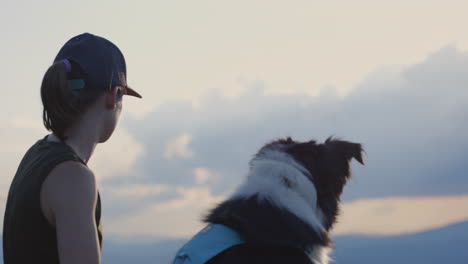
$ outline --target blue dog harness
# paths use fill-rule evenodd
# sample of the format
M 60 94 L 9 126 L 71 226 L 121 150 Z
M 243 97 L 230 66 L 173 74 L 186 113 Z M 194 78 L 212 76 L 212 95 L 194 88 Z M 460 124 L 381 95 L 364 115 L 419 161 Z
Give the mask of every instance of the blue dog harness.
M 236 231 L 224 225 L 218 224 L 209 224 L 197 234 L 178 251 L 172 264 L 204 264 L 212 258 L 229 248 L 239 244 L 245 243 L 245 242 Z M 311 260 L 312 258 L 312 251 L 307 247 L 300 247 Z M 290 246 L 297 247 L 296 245 L 282 244 Z
M 209 224 L 197 234 L 178 251 L 173 264 L 203 264 L 218 254 L 231 247 L 245 242 L 239 235 L 237 232 L 226 226 L 218 224 Z

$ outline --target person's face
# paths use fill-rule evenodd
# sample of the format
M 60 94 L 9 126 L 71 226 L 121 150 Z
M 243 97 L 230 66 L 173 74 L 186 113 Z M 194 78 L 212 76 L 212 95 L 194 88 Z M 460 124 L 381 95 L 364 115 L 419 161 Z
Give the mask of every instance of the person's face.
M 107 141 L 110 137 L 114 131 L 116 127 L 122 110 L 124 90 L 124 87 L 116 86 L 105 94 L 105 112 L 103 120 L 102 119 L 103 125 L 103 130 L 100 139 L 100 143 Z

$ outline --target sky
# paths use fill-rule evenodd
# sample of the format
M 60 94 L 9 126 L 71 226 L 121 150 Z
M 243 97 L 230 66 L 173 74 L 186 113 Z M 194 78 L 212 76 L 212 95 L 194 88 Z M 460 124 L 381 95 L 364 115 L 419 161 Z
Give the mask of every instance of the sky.
M 4 210 L 9 185 L 23 154 L 34 142 L 48 134 L 42 125 L 39 90 L 42 77 L 62 45 L 74 35 L 89 32 L 108 38 L 122 50 L 127 61 L 128 83 L 143 95 L 143 99 L 125 98 L 120 125 L 108 143 L 99 145 L 89 165 L 97 176 L 103 203 L 104 234 L 113 240 L 188 238 L 202 226 L 200 219 L 208 209 L 229 196 L 246 175 L 250 158 L 265 143 L 276 138 L 290 136 L 298 140 L 323 140 L 332 135 L 364 145 L 366 165 L 353 164 L 353 178 L 345 189 L 342 212 L 333 234 L 400 235 L 429 230 L 468 220 L 468 134 L 468 88 L 468 68 L 467 1 L 374 1 L 367 0 L 347 1 L 198 1 L 16 1 L 2 0 L 0 27 L 2 38 L 0 45 L 0 69 L 4 90 L 0 114 L 0 129 L 3 140 L 0 150 L 0 209 Z

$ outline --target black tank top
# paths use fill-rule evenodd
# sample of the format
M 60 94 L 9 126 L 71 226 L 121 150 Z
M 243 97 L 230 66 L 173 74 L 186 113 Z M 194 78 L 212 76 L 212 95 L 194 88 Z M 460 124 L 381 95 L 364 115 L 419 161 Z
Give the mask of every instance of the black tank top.
M 70 146 L 63 143 L 46 141 L 46 137 L 40 140 L 29 149 L 23 158 L 19 166 L 15 176 L 11 184 L 5 211 L 3 231 L 3 242 L 4 264 L 16 264 L 37 263 L 54 264 L 59 262 L 56 233 L 55 227 L 50 224 L 42 213 L 40 202 L 40 195 L 41 187 L 44 181 L 53 168 L 59 164 L 66 161 L 75 161 L 86 165 L 79 157 Z M 101 214 L 101 204 L 99 192 L 95 215 L 100 246 L 102 246 L 102 230 L 100 222 Z

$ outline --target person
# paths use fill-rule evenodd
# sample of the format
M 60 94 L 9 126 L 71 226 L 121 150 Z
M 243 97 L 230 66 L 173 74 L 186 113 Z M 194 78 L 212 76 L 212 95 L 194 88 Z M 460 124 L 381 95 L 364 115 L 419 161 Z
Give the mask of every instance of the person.
M 126 81 L 126 64 L 122 53 L 113 43 L 106 39 L 89 33 L 85 33 L 74 37 L 65 43 L 44 76 L 41 87 L 41 95 L 43 106 L 43 124 L 51 133 L 35 143 L 24 156 L 10 186 L 4 218 L 3 237 L 4 264 L 33 263 L 59 263 L 63 264 L 82 263 L 91 264 L 100 263 L 100 254 L 102 243 L 101 203 L 94 173 L 87 165 L 97 144 L 105 142 L 110 138 L 115 128 L 122 110 L 122 100 L 123 94 L 142 98 L 136 91 L 128 87 Z

